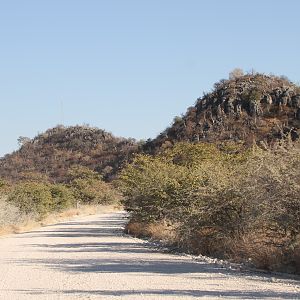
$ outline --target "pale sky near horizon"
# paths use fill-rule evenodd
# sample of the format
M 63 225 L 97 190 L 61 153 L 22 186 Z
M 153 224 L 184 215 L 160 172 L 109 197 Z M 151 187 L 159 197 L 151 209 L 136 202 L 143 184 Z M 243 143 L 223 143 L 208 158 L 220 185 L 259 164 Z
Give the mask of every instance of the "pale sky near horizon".
M 234 0 L 221 1 L 213 0 L 79 0 L 0 0 L 0 138 L 0 156 L 17 149 L 17 137 L 22 136 L 34 137 L 38 133 L 63 122 L 64 125 L 89 124 L 106 130 L 116 135 L 141 139 L 152 138 L 169 126 L 175 116 L 185 112 L 203 93 L 211 90 L 215 82 L 227 77 L 229 72 L 236 67 L 248 70 L 285 75 L 295 82 L 300 81 L 300 0 L 254 0 L 250 1 Z M 63 114 L 60 110 L 63 102 Z

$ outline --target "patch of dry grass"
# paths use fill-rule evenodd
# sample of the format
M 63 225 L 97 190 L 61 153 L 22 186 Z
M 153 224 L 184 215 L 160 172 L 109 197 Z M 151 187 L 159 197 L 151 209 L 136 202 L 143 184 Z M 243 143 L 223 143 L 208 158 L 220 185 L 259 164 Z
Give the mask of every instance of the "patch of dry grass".
M 162 222 L 156 223 L 155 222 L 149 223 L 144 223 L 140 222 L 130 221 L 126 226 L 125 231 L 126 233 L 136 237 L 149 237 L 154 240 L 160 241 L 166 244 L 173 244 L 176 240 L 176 236 L 174 228 Z

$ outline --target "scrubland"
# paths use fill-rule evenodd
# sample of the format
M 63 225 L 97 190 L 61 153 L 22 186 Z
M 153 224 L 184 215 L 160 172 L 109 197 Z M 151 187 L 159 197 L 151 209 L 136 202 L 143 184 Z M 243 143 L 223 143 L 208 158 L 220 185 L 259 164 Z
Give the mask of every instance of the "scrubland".
M 39 180 L 33 179 L 16 182 L 14 183 L 2 180 L 0 182 L 0 235 L 11 233 L 23 232 L 39 226 L 57 222 L 63 220 L 79 215 L 85 215 L 111 211 L 120 205 L 120 201 L 121 195 L 113 188 L 111 184 L 104 182 L 99 174 L 87 168 L 78 166 L 69 169 L 67 182 L 57 184 Z
M 230 143 L 211 144 L 205 143 L 194 144 L 188 143 L 179 143 L 172 148 L 156 156 L 139 155 L 120 173 L 119 184 L 125 196 L 123 203 L 131 216 L 127 231 L 136 236 L 145 236 L 162 241 L 190 253 L 206 255 L 249 264 L 256 267 L 274 271 L 300 273 L 300 145 L 278 144 L 271 149 L 262 149 L 256 146 L 246 149 L 242 144 Z

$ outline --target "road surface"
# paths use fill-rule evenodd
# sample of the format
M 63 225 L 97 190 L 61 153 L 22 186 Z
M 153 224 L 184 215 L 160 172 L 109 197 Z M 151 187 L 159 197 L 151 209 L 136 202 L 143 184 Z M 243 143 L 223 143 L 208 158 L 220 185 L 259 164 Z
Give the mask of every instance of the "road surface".
M 151 247 L 144 241 L 122 235 L 123 226 L 126 221 L 126 215 L 122 212 L 82 217 L 75 220 L 48 226 L 31 232 L 0 238 L 0 299 L 8 300 L 31 299 L 156 299 L 271 299 L 300 299 L 300 289 L 297 281 L 279 279 L 257 275 L 249 273 L 244 274 L 203 261 L 196 261 L 189 257 L 179 255 L 163 253 Z

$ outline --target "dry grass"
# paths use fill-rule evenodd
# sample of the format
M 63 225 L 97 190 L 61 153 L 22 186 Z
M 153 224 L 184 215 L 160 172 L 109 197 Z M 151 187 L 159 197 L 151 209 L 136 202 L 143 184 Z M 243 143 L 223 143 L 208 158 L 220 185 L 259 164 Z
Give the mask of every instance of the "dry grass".
M 147 224 L 139 222 L 130 221 L 126 226 L 125 231 L 126 232 L 131 235 L 137 237 L 151 237 L 151 239 L 163 242 L 167 244 L 173 244 L 176 238 L 174 229 L 170 226 L 168 226 L 162 222 L 158 223 L 153 223 Z
M 175 227 L 167 226 L 163 223 L 154 223 L 148 224 L 135 221 L 130 221 L 126 227 L 126 232 L 131 235 L 137 237 L 146 237 L 152 240 L 161 242 L 165 245 L 176 245 L 186 252 L 198 255 L 200 254 L 220 258 L 239 263 L 246 263 L 256 268 L 272 271 L 276 271 L 299 274 L 300 272 L 300 238 L 295 248 L 289 250 L 284 247 L 278 247 L 278 244 L 285 242 L 280 239 L 272 240 L 263 233 L 256 232 L 252 232 L 238 238 L 234 238 L 224 237 L 216 238 L 212 232 L 206 231 L 202 231 L 196 232 L 186 240 L 182 241 L 176 233 Z
M 144 224 L 139 222 L 130 221 L 127 225 L 126 224 L 125 231 L 126 233 L 131 235 L 135 237 L 146 237 L 150 236 L 148 234 L 145 226 L 148 226 Z
M 13 232 L 18 229 L 17 228 L 16 224 L 21 224 L 26 223 L 28 218 L 33 218 L 33 216 L 27 217 L 20 212 L 18 208 L 9 203 L 6 202 L 6 196 L 0 196 L 0 235 L 9 233 Z
M 300 239 L 297 240 L 294 246 L 287 246 L 285 238 L 278 236 L 272 239 L 269 235 L 262 232 L 250 232 L 240 238 L 235 240 L 232 244 L 230 258 L 238 262 L 243 262 L 248 261 L 249 263 L 257 268 L 266 270 L 293 273 L 300 273 Z

